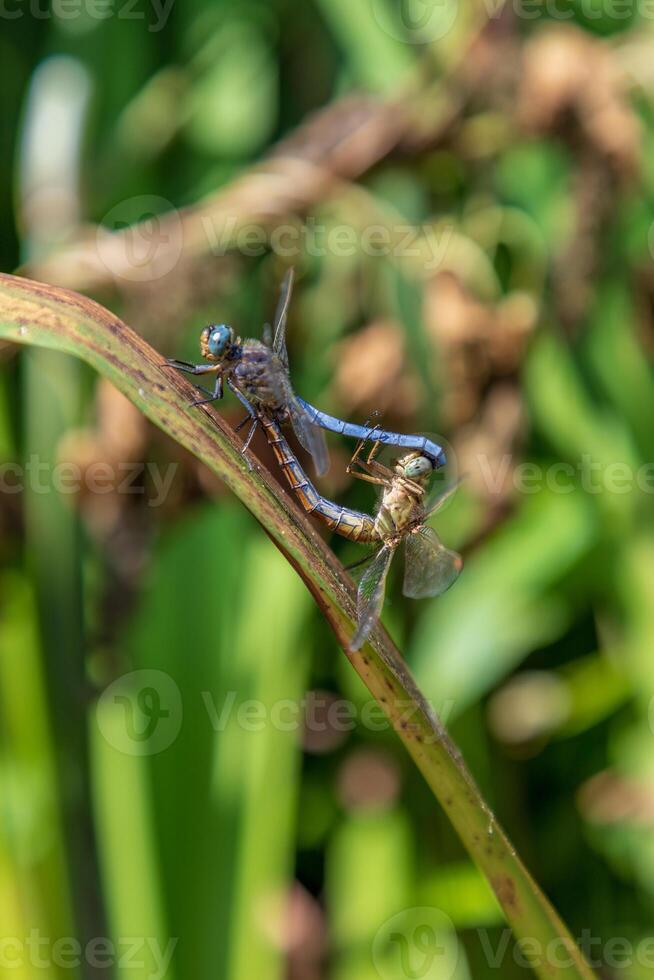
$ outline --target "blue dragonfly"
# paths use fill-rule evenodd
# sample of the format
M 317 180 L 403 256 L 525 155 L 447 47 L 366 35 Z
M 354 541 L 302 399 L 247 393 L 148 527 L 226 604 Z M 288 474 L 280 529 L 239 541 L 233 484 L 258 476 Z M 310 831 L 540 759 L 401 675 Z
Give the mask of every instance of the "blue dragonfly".
M 228 324 L 208 324 L 199 336 L 201 356 L 210 363 L 197 364 L 169 358 L 167 364 L 177 370 L 194 375 L 215 375 L 215 384 L 212 390 L 198 386 L 204 396 L 192 402 L 193 406 L 206 404 L 222 398 L 225 382 L 248 412 L 241 426 L 250 419 L 251 423 L 243 448 L 245 454 L 263 415 L 280 425 L 290 424 L 303 448 L 311 455 L 318 476 L 328 470 L 328 456 L 323 429 L 361 440 L 393 445 L 421 452 L 439 466 L 445 465 L 446 458 L 442 447 L 423 436 L 401 434 L 375 427 L 371 428 L 347 422 L 322 412 L 295 394 L 290 379 L 288 355 L 286 345 L 286 326 L 293 284 L 293 270 L 289 269 L 284 279 L 272 329 L 267 324 L 264 328 L 263 340 L 249 339 L 242 340 Z
M 455 582 L 462 568 L 462 559 L 457 553 L 446 548 L 428 522 L 454 490 L 456 485 L 429 495 L 429 484 L 436 465 L 431 457 L 414 450 L 397 459 L 391 467 L 376 459 L 381 444 L 376 441 L 364 458 L 362 440 L 358 445 L 347 469 L 354 477 L 379 486 L 381 493 L 375 516 L 333 503 L 319 493 L 308 478 L 275 421 L 264 417 L 262 422 L 267 438 L 287 481 L 304 509 L 336 533 L 353 541 L 376 545 L 376 550 L 363 562 L 370 562 L 359 583 L 357 598 L 357 629 L 350 643 L 350 649 L 357 651 L 364 644 L 379 618 L 384 602 L 386 580 L 393 557 L 400 546 L 404 545 L 405 559 L 403 594 L 413 598 L 434 597 L 443 593 Z

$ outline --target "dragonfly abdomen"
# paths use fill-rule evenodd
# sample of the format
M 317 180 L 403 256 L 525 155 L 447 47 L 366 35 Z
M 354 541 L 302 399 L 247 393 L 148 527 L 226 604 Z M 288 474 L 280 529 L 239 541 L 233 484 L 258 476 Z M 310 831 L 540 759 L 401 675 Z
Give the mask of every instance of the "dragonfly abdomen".
M 336 504 L 319 494 L 304 472 L 299 462 L 288 445 L 275 421 L 265 417 L 261 419 L 268 441 L 287 480 L 306 512 L 318 518 L 334 532 L 351 540 L 365 543 L 379 541 L 379 536 L 373 519 L 369 515 Z
M 298 401 L 314 424 L 333 432 L 362 440 L 411 449 L 421 452 L 432 459 L 436 466 L 442 466 L 446 464 L 446 455 L 442 447 L 425 437 L 417 435 L 397 433 L 374 426 L 363 426 L 345 421 L 325 413 L 298 396 Z

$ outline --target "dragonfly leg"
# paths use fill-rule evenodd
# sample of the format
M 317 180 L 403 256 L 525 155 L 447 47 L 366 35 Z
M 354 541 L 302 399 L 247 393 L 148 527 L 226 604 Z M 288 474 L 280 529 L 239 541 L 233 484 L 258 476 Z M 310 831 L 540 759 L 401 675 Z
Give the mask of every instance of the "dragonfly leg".
M 233 381 L 229 378 L 227 378 L 227 383 L 230 389 L 238 399 L 246 410 L 250 418 L 257 418 L 257 412 L 254 407 Z
M 363 472 L 348 469 L 347 471 L 354 477 L 366 482 L 387 487 L 391 485 L 391 482 L 396 482 L 406 492 L 415 497 L 420 497 L 424 495 L 426 490 L 416 482 L 406 477 L 402 477 L 385 468 L 374 459 L 370 462 L 358 460 L 358 465 Z M 375 475 L 375 473 L 380 473 L 383 475 Z
M 222 399 L 223 395 L 223 380 L 221 375 L 217 375 L 213 392 L 207 390 L 198 386 L 203 392 L 207 393 L 208 397 L 201 399 L 196 399 L 190 403 L 191 407 L 195 407 L 201 405 L 210 403 L 216 400 Z
M 366 460 L 367 464 L 372 464 L 375 460 L 380 448 L 381 442 L 378 440 L 376 440 L 371 447 Z
M 359 458 L 362 452 L 365 445 L 365 439 L 360 439 L 357 444 L 355 448 L 354 452 L 349 463 L 346 468 L 347 474 L 352 473 L 352 468 L 357 462 L 360 466 L 360 460 Z
M 216 365 L 204 364 L 199 365 L 184 361 L 171 358 L 167 360 L 165 365 L 177 370 L 195 375 L 200 375 L 214 373 L 220 368 Z
M 380 445 L 380 441 L 375 441 L 366 459 L 362 460 L 360 456 L 365 444 L 364 440 L 360 440 L 356 448 L 351 460 L 346 469 L 346 472 L 356 478 L 376 485 L 389 486 L 389 475 L 390 471 L 377 462 L 374 457 Z
M 251 422 L 251 425 L 246 438 L 241 448 L 241 453 L 245 460 L 249 470 L 253 471 L 253 465 L 248 454 L 248 450 L 253 437 L 259 424 L 259 419 L 255 417 Z M 239 427 L 241 427 L 247 421 L 249 417 L 245 418 Z
M 200 366 L 185 361 L 172 358 L 168 358 L 163 366 L 172 368 L 189 373 L 197 373 L 196 368 Z
M 237 434 L 248 422 L 250 422 L 252 417 L 248 414 L 235 426 L 234 430 Z
M 398 477 L 398 483 L 405 491 L 411 495 L 420 497 L 424 495 L 426 491 L 426 488 L 421 486 L 411 479 L 404 477 Z
M 352 470 L 355 464 L 363 471 L 373 474 L 381 475 L 383 477 L 375 482 L 384 482 L 386 468 L 380 465 L 375 458 L 381 445 L 380 440 L 375 440 L 368 453 L 365 459 L 361 460 L 361 454 L 365 445 L 365 440 L 361 439 L 358 443 L 349 464 L 346 469 L 346 472 L 356 476 L 362 475 Z
M 377 485 L 385 486 L 389 486 L 389 480 L 384 478 L 372 476 L 364 473 L 348 470 L 354 478 Z
M 165 365 L 179 371 L 193 375 L 216 374 L 218 369 L 216 365 L 197 365 L 189 362 L 173 359 L 168 359 Z M 199 400 L 189 403 L 193 406 L 210 402 L 222 398 L 222 376 L 217 376 L 215 386 L 213 392 L 198 384 L 196 388 L 208 396 L 206 399 Z
M 260 422 L 259 416 L 254 407 L 245 396 L 232 381 L 228 377 L 227 384 L 246 410 L 248 414 L 236 427 L 237 432 L 245 425 L 248 420 L 251 420 L 251 425 L 244 443 L 241 450 L 242 454 L 246 457 L 246 461 L 249 468 L 252 469 L 252 465 L 246 455 L 253 437 Z
M 252 423 L 245 441 L 241 450 L 242 453 L 245 454 L 249 448 L 251 442 L 254 435 L 259 424 L 259 419 L 255 418 Z

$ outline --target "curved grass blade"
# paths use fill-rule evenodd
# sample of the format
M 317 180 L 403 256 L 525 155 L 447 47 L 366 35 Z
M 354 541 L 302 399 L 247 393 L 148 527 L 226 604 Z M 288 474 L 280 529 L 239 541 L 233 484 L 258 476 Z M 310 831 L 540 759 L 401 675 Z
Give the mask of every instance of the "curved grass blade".
M 531 939 L 522 949 L 536 975 L 544 980 L 591 980 L 595 976 L 559 916 L 535 883 L 480 793 L 459 752 L 414 681 L 395 646 L 381 628 L 376 629 L 365 649 L 358 653 L 349 651 L 348 643 L 355 617 L 354 585 L 322 539 L 290 498 L 259 464 L 250 472 L 235 434 L 210 405 L 190 412 L 187 404 L 194 398 L 194 386 L 181 376 L 164 371 L 164 359 L 113 314 L 77 293 L 0 273 L 0 339 L 13 343 L 39 345 L 79 356 L 116 385 L 152 421 L 209 466 L 244 503 L 304 581 L 357 672 L 381 705 L 474 860 L 487 878 L 517 939 Z M 568 956 L 550 960 L 541 954 L 551 944 L 564 948 Z

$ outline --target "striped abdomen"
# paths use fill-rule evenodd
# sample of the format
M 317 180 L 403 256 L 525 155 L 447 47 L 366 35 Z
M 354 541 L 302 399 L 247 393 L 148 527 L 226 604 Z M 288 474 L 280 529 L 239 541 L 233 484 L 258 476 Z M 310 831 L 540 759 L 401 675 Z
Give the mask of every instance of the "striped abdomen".
M 351 540 L 362 542 L 379 542 L 380 538 L 377 532 L 374 519 L 369 515 L 336 504 L 320 495 L 306 475 L 276 423 L 268 418 L 261 419 L 269 443 L 290 486 L 295 493 L 306 512 L 315 516 L 334 532 Z

